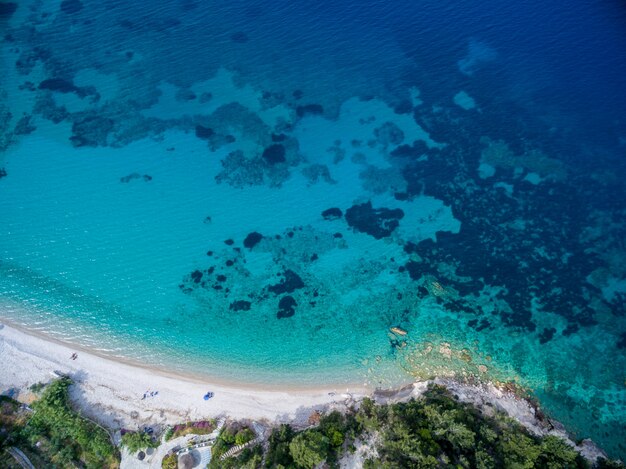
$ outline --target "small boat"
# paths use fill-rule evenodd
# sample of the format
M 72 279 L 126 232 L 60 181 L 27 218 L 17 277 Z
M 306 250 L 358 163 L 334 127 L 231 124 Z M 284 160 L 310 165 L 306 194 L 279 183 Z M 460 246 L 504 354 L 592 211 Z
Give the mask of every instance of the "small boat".
M 395 334 L 402 336 L 406 336 L 408 332 L 405 330 L 399 327 L 391 327 L 390 330 L 392 332 Z

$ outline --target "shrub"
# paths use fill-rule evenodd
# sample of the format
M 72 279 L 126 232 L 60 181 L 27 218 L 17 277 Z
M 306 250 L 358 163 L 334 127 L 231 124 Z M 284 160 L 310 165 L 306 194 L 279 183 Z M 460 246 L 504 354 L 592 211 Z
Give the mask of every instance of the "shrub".
M 250 428 L 246 427 L 237 432 L 235 436 L 235 445 L 241 445 L 246 443 L 254 439 L 255 435 L 253 431 Z
M 144 432 L 126 432 L 122 437 L 121 442 L 123 446 L 127 447 L 130 452 L 133 453 L 145 448 L 152 447 L 157 447 L 158 443 L 152 440 L 151 436 Z
M 49 439 L 51 452 L 55 453 L 59 465 L 74 465 L 74 462 L 83 461 L 87 466 L 102 467 L 112 464 L 117 460 L 117 454 L 106 431 L 97 425 L 83 418 L 72 409 L 69 402 L 69 387 L 73 382 L 68 378 L 63 378 L 53 382 L 46 387 L 40 399 L 33 404 L 34 413 L 23 432 L 24 437 L 30 441 L 36 441 L 41 438 Z
M 177 469 L 178 465 L 177 456 L 175 453 L 171 453 L 164 457 L 162 461 L 162 469 Z
M 296 464 L 307 469 L 311 469 L 327 459 L 329 448 L 329 442 L 328 438 L 318 431 L 313 430 L 309 430 L 299 434 L 293 439 L 289 445 L 291 456 Z
M 295 433 L 291 426 L 287 424 L 282 424 L 280 427 L 273 429 L 269 439 L 269 446 L 266 458 L 266 468 L 283 467 L 291 467 L 294 463 L 293 459 L 291 456 L 289 445 L 295 435 Z

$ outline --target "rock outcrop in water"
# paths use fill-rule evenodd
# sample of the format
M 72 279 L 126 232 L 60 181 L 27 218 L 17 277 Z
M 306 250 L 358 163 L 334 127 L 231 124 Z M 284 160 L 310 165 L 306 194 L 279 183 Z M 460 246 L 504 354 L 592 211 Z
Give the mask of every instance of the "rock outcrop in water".
M 379 239 L 390 236 L 393 231 L 399 226 L 399 220 L 404 217 L 404 212 L 400 209 L 391 209 L 385 208 L 373 209 L 371 202 L 351 206 L 346 212 L 345 217 L 348 224 L 357 231 L 369 234 L 375 238 Z

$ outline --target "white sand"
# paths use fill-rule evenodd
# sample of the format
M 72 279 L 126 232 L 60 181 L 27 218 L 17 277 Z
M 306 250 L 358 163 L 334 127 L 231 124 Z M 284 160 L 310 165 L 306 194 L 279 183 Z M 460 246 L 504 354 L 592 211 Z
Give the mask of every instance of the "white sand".
M 29 334 L 5 324 L 0 330 L 0 394 L 6 394 L 12 391 L 19 401 L 27 402 L 33 398 L 27 387 L 38 382 L 48 382 L 54 379 L 51 372 L 56 371 L 70 375 L 76 384 L 71 391 L 72 397 L 83 413 L 109 427 L 135 429 L 146 425 L 157 426 L 226 415 L 238 419 L 266 419 L 270 421 L 289 421 L 303 425 L 314 410 L 321 409 L 334 402 L 339 404 L 348 399 L 362 397 L 363 390 L 330 389 L 273 391 L 242 387 L 218 385 L 187 377 L 167 374 L 159 371 L 118 362 L 41 337 Z M 141 400 L 147 390 L 158 391 L 158 395 Z M 210 390 L 216 394 L 211 400 L 203 401 L 203 395 Z M 75 351 L 79 358 L 73 361 L 69 358 Z

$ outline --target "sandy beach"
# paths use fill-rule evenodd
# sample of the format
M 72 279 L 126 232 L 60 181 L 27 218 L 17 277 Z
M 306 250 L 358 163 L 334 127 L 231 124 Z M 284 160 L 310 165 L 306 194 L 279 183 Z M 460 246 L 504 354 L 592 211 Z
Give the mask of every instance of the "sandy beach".
M 71 376 L 75 383 L 71 391 L 73 400 L 83 414 L 112 429 L 138 429 L 147 425 L 156 427 L 188 421 L 214 417 L 227 417 L 237 419 L 265 420 L 269 423 L 288 422 L 296 426 L 306 426 L 309 417 L 314 411 L 332 408 L 344 409 L 368 394 L 380 403 L 405 401 L 424 392 L 430 382 L 418 382 L 397 390 L 335 389 L 322 389 L 277 391 L 256 389 L 252 387 L 218 384 L 120 362 L 37 335 L 32 334 L 5 323 L 0 326 L 0 394 L 8 394 L 27 404 L 36 397 L 28 388 L 38 382 L 46 383 L 55 378 L 54 373 L 62 373 Z M 606 454 L 589 439 L 575 444 L 561 424 L 537 413 L 537 408 L 527 401 L 490 383 L 474 384 L 461 383 L 450 379 L 436 379 L 432 382 L 446 386 L 461 401 L 471 403 L 489 415 L 498 410 L 506 413 L 536 435 L 552 434 L 564 438 L 590 461 Z M 202 398 L 207 391 L 213 391 L 214 397 L 207 401 Z M 74 361 L 71 357 L 75 352 L 78 356 Z
M 249 387 L 228 386 L 177 375 L 170 375 L 160 371 L 119 362 L 39 336 L 30 334 L 4 323 L 0 331 L 0 393 L 11 394 L 24 403 L 34 398 L 28 387 L 39 382 L 45 383 L 54 379 L 53 372 L 70 375 L 77 385 L 72 388 L 72 397 L 84 414 L 113 429 L 122 428 L 133 429 L 148 425 L 155 426 L 179 423 L 184 421 L 223 416 L 239 419 L 266 419 L 271 422 L 280 421 L 305 422 L 313 411 L 333 403 L 342 404 L 347 400 L 360 398 L 366 390 L 340 389 L 290 390 L 285 392 L 253 389 Z M 202 398 L 210 390 L 215 396 L 207 401 Z M 79 356 L 75 361 L 70 358 L 74 352 Z

